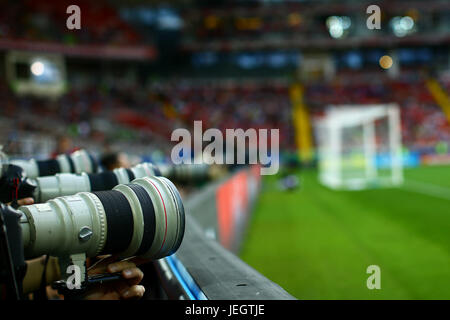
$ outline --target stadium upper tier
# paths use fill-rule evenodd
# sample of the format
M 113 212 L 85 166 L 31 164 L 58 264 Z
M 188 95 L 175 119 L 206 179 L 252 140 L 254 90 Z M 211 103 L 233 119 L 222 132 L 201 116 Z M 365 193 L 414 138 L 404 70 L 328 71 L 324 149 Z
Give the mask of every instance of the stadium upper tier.
M 193 50 L 202 50 L 259 49 L 271 47 L 279 48 L 303 48 L 320 47 L 324 48 L 361 45 L 373 47 L 388 41 L 391 45 L 397 42 L 410 41 L 423 44 L 429 41 L 448 42 L 448 34 L 450 27 L 448 20 L 450 5 L 447 1 L 376 1 L 382 12 L 381 28 L 377 30 L 368 30 L 366 20 L 370 15 L 366 13 L 367 7 L 375 3 L 368 1 L 344 1 L 263 1 L 220 1 L 214 2 L 203 1 L 201 9 L 191 6 L 181 11 L 186 24 L 185 33 L 188 38 L 187 47 Z
M 204 1 L 191 0 L 161 5 L 157 2 L 148 3 L 144 1 L 131 4 L 127 2 L 102 0 L 94 1 L 82 0 L 76 2 L 82 12 L 82 28 L 76 32 L 68 32 L 66 25 L 67 14 L 65 9 L 72 4 L 69 0 L 56 1 L 46 0 L 27 0 L 21 1 L 3 0 L 0 15 L 0 40 L 19 40 L 52 42 L 70 45 L 79 44 L 92 44 L 124 47 L 129 46 L 164 46 L 168 43 L 179 43 L 185 51 L 222 51 L 276 49 L 281 50 L 307 48 L 335 48 L 360 46 L 375 47 L 382 43 L 394 46 L 399 44 L 418 45 L 429 45 L 448 44 L 450 28 L 448 17 L 450 13 L 450 3 L 444 0 L 416 1 L 381 1 L 377 2 L 383 11 L 380 30 L 369 30 L 366 25 L 366 9 L 372 3 L 368 1 L 343 1 L 339 3 L 323 1 L 286 2 Z M 0 48 L 6 48 L 7 44 L 2 44 Z M 173 37 L 174 30 L 178 35 Z
M 92 44 L 127 45 L 135 45 L 140 43 L 141 39 L 138 33 L 127 23 L 120 17 L 118 12 L 114 6 L 109 5 L 107 1 L 90 1 L 84 0 L 75 2 L 82 10 L 82 28 L 76 32 L 70 32 L 66 27 L 66 21 L 69 16 L 66 12 L 67 7 L 73 4 L 72 1 L 66 0 L 55 1 L 47 0 L 37 0 L 13 1 L 7 0 L 1 1 L 0 20 L 0 39 L 28 40 L 58 42 L 70 45 L 77 44 Z

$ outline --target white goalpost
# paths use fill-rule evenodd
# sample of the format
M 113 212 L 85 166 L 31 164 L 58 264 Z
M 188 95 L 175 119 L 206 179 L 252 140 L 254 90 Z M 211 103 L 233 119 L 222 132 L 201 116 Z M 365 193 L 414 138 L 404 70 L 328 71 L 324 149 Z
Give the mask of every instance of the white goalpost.
M 400 111 L 397 104 L 383 104 L 381 105 L 352 105 L 330 106 L 321 120 L 315 122 L 315 127 L 318 149 L 319 179 L 322 184 L 334 189 L 344 189 L 355 190 L 376 187 L 385 187 L 403 184 L 402 147 L 401 140 Z

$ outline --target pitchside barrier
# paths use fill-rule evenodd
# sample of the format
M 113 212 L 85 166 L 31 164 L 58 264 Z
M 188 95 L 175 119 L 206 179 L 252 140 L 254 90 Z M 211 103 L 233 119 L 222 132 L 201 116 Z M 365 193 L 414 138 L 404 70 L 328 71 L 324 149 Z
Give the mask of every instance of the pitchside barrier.
M 184 200 L 185 206 L 190 209 L 187 212 L 195 219 L 203 233 L 208 237 L 218 241 L 223 247 L 234 253 L 238 253 L 240 249 L 249 219 L 252 207 L 256 200 L 259 193 L 261 179 L 259 166 L 255 165 L 238 171 L 217 182 L 210 184 L 197 193 Z
M 159 268 L 171 271 L 178 279 L 172 286 L 173 290 L 170 296 L 181 296 L 186 299 L 199 299 L 252 300 L 256 299 L 269 300 L 279 299 L 284 300 L 295 299 L 282 288 L 253 269 L 235 255 L 239 251 L 248 223 L 252 207 L 258 195 L 260 187 L 260 173 L 258 165 L 238 171 L 219 182 L 211 184 L 195 194 L 184 200 L 186 215 L 186 224 L 184 240 L 176 254 L 166 259 L 167 265 Z

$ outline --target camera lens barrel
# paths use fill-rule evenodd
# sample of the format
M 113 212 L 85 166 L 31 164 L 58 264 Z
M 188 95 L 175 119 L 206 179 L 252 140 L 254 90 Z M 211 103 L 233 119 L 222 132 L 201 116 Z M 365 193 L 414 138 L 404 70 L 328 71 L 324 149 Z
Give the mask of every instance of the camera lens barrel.
M 62 172 L 61 167 L 57 159 L 49 159 L 49 160 L 37 161 L 35 162 L 37 166 L 39 176 L 46 176 L 53 175 L 57 173 Z
M 172 179 L 179 181 L 201 181 L 207 179 L 209 176 L 209 172 L 210 166 L 206 164 L 182 164 L 176 165 L 170 168 L 168 176 Z
M 57 198 L 42 204 L 23 206 L 19 208 L 24 214 L 21 220 L 26 257 L 29 258 L 45 254 L 56 256 L 65 256 L 76 253 L 86 253 L 87 257 L 102 254 L 118 254 L 123 258 L 134 256 L 140 256 L 151 259 L 158 259 L 176 252 L 181 243 L 184 235 L 184 207 L 177 189 L 170 181 L 163 177 L 146 177 L 133 180 L 131 184 L 119 184 L 113 190 L 94 192 L 82 192 L 75 195 Z
M 87 175 L 89 180 L 90 185 L 90 189 L 84 191 L 95 191 L 110 190 L 120 183 L 118 177 L 115 172 L 101 172 L 103 173 L 93 174 L 89 174 Z
M 105 172 L 88 174 L 83 172 L 81 175 L 65 173 L 57 174 L 53 176 L 41 177 L 36 178 L 36 183 L 37 187 L 33 195 L 37 202 L 44 202 L 59 196 L 73 195 L 78 192 L 92 192 L 97 191 L 110 190 L 119 184 L 126 184 L 138 178 L 158 175 L 159 170 L 152 163 L 141 163 L 130 169 L 120 168 Z
M 32 178 L 54 175 L 58 173 L 83 173 L 81 172 L 93 173 L 98 171 L 98 165 L 94 158 L 86 150 L 79 150 L 69 155 L 65 154 L 58 155 L 56 159 L 52 159 L 40 161 L 33 159 L 27 161 L 25 160 L 14 160 L 10 162 L 16 165 L 22 167 L 27 177 Z

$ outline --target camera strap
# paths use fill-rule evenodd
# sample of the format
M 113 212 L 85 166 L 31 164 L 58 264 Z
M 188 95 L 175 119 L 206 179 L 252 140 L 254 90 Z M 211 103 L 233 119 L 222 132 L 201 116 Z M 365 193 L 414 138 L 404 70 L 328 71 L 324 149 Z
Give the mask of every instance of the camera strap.
M 47 281 L 46 275 L 47 271 L 47 267 L 49 260 L 50 255 L 46 255 L 44 263 L 43 273 L 42 274 L 40 287 L 38 291 L 37 291 L 33 294 L 34 298 L 34 300 L 40 300 L 40 301 L 44 300 L 48 300 L 46 288 L 47 286 Z

